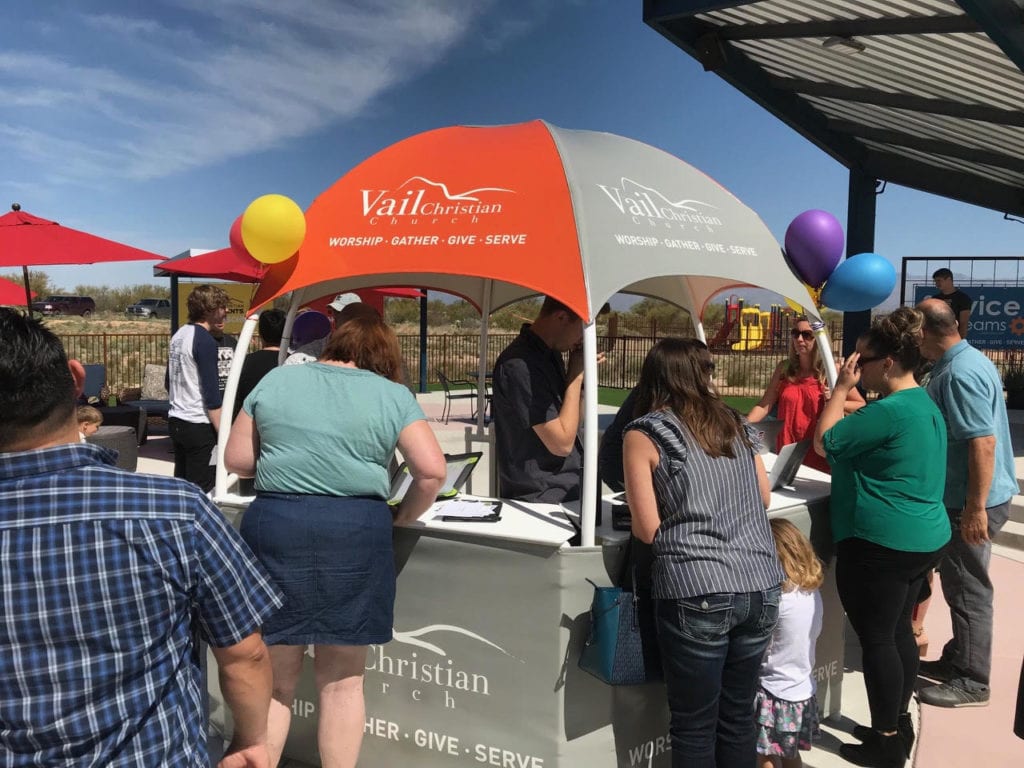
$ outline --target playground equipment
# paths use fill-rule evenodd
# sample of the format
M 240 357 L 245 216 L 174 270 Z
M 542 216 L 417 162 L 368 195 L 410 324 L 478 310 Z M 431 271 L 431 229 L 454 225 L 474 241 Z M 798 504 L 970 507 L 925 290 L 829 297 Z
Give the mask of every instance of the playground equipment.
M 721 328 L 709 342 L 709 348 L 724 351 L 761 351 L 785 349 L 788 340 L 782 337 L 788 324 L 785 320 L 794 313 L 780 304 L 772 304 L 768 311 L 762 311 L 759 304 L 745 308 L 743 300 L 731 294 L 725 301 L 725 312 Z
M 740 321 L 739 326 L 740 340 L 732 345 L 733 351 L 748 351 L 761 348 L 766 339 L 770 339 L 771 312 L 762 312 L 758 304 L 753 307 L 740 309 Z

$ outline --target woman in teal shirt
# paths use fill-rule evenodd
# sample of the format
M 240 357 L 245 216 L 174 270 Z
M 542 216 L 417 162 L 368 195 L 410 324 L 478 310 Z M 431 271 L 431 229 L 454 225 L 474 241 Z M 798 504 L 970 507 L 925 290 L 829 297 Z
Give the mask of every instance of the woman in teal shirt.
M 841 368 L 833 395 L 824 408 L 815 432 L 815 448 L 832 466 L 831 518 L 836 549 L 836 581 L 842 604 L 862 646 L 865 685 L 872 719 L 871 728 L 854 729 L 863 745 L 843 745 L 841 755 L 857 765 L 887 768 L 904 766 L 914 737 L 908 709 L 919 667 L 919 655 L 911 624 L 912 613 L 928 571 L 934 567 L 951 533 L 943 502 L 945 479 L 946 430 L 942 415 L 925 390 L 919 387 L 913 375 L 920 361 L 921 315 L 915 309 L 902 308 L 879 320 L 857 341 L 856 351 Z M 848 392 L 859 383 L 885 396 L 844 418 L 843 407 Z

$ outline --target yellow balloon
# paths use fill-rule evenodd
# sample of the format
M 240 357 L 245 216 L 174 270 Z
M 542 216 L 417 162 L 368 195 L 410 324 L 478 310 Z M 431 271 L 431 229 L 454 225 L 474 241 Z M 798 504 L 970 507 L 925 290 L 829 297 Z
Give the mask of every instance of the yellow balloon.
M 251 202 L 242 215 L 241 232 L 243 244 L 253 258 L 263 263 L 272 264 L 286 260 L 296 253 L 303 242 L 306 232 L 306 222 L 303 212 L 296 203 L 286 196 L 275 194 L 266 194 Z
M 799 314 L 803 314 L 804 311 L 802 305 L 791 299 L 787 297 L 784 297 L 785 303 L 794 311 Z

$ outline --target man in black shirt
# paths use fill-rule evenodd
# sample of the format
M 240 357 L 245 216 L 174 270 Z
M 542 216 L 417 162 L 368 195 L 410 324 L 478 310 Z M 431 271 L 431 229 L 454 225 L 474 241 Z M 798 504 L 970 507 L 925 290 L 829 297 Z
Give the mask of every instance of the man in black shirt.
M 582 447 L 578 436 L 583 376 L 582 336 L 583 322 L 576 314 L 554 299 L 546 298 L 535 321 L 524 326 L 520 334 L 500 355 L 494 368 L 492 410 L 496 434 L 498 470 L 501 496 L 512 499 L 557 503 L 580 498 Z M 571 350 L 567 367 L 561 354 Z
M 260 380 L 278 365 L 280 345 L 286 318 L 286 314 L 281 310 L 269 309 L 260 313 L 258 321 L 258 330 L 263 345 L 261 349 L 246 355 L 240 374 L 232 416 L 236 417 L 245 399 Z
M 941 291 L 933 297 L 944 301 L 953 311 L 957 319 L 959 335 L 963 340 L 967 336 L 972 305 L 972 300 L 967 294 L 955 287 L 952 270 L 945 268 L 940 268 L 933 273 L 934 285 Z

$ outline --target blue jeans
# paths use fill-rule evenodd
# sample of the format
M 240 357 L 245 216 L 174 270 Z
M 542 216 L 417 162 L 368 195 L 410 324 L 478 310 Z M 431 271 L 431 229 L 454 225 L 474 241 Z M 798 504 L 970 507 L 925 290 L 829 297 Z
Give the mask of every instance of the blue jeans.
M 756 735 L 753 705 L 763 656 L 779 616 L 780 588 L 776 587 L 761 592 L 712 594 L 688 598 L 656 600 L 658 634 L 671 718 L 672 768 L 751 768 L 756 759 Z

